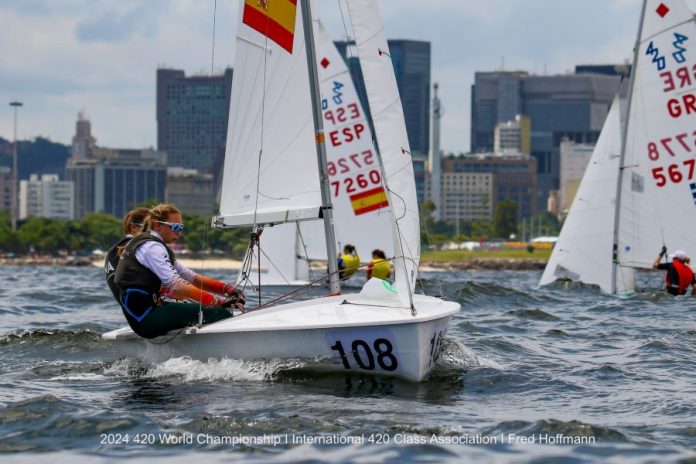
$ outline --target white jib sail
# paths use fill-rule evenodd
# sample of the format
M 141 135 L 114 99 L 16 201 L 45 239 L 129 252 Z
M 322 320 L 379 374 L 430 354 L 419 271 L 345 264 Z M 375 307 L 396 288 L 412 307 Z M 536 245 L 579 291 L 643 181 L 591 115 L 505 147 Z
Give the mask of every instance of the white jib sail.
M 635 78 L 627 129 L 619 225 L 619 261 L 621 265 L 649 269 L 664 243 L 671 252 L 680 249 L 693 256 L 696 252 L 696 113 L 696 26 L 692 12 L 683 0 L 647 0 L 637 60 L 633 65 Z
M 595 147 L 556 244 L 540 281 L 540 285 L 547 285 L 559 278 L 568 278 L 589 284 L 597 284 L 605 293 L 612 293 L 612 253 L 614 234 L 615 199 L 619 172 L 619 160 L 621 148 L 621 103 L 617 95 L 612 104 Z M 632 291 L 634 270 L 619 268 L 620 281 L 624 282 L 621 291 Z
M 392 208 L 395 220 L 393 232 L 394 239 L 395 273 L 396 286 L 401 303 L 411 307 L 411 294 L 415 289 L 420 253 L 420 236 L 418 207 L 412 163 L 402 107 L 388 46 L 380 13 L 374 0 L 348 0 L 347 2 L 376 135 L 377 145 L 379 149 L 389 190 L 388 198 Z
M 315 21 L 315 35 L 326 144 L 328 171 L 330 178 L 336 240 L 339 251 L 347 244 L 354 244 L 363 262 L 370 261 L 372 249 L 381 249 L 388 255 L 393 251 L 392 220 L 379 162 L 372 140 L 372 134 L 349 71 L 328 33 L 320 22 Z M 262 283 L 286 283 L 311 280 L 320 276 L 309 276 L 305 259 L 326 260 L 326 246 L 323 224 L 319 221 L 298 222 L 299 230 L 295 225 L 277 226 L 265 229 L 261 238 L 261 247 L 267 256 L 262 256 L 262 267 L 269 270 L 267 274 L 262 275 Z
M 244 2 L 241 2 L 236 42 L 235 63 L 220 210 L 217 220 L 229 226 L 262 223 L 282 222 L 317 217 L 321 203 L 314 136 L 305 47 L 300 8 L 297 8 L 292 53 L 280 46 L 243 22 Z

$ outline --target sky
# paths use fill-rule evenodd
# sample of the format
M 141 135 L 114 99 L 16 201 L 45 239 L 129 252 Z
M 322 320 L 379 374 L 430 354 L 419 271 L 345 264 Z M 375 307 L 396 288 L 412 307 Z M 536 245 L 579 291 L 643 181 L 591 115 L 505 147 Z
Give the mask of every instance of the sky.
M 8 102 L 15 100 L 23 102 L 18 119 L 18 139 L 27 139 L 41 136 L 68 145 L 74 133 L 78 112 L 82 111 L 92 123 L 92 131 L 99 145 L 110 147 L 156 147 L 156 71 L 158 67 L 183 69 L 187 75 L 217 72 L 234 65 L 234 38 L 239 7 L 238 0 L 147 0 L 0 0 L 0 136 L 12 140 L 13 111 Z M 470 90 L 476 71 L 521 70 L 536 74 L 562 74 L 572 72 L 576 64 L 612 64 L 630 61 L 642 0 L 378 0 L 388 38 L 431 41 L 433 82 L 439 82 L 439 93 L 444 110 L 441 146 L 447 152 L 467 152 L 470 147 Z M 347 37 L 337 0 L 316 0 L 318 14 L 336 40 Z M 213 48 L 213 20 L 215 20 L 215 44 Z M 687 0 L 694 9 L 696 0 Z

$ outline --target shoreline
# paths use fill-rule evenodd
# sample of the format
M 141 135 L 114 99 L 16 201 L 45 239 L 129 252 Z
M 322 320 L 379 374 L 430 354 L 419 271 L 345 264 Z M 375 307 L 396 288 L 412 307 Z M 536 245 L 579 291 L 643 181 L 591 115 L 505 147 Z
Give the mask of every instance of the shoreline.
M 546 264 L 546 259 L 498 258 L 471 258 L 462 260 L 450 261 L 437 261 L 425 260 L 421 262 L 419 268 L 423 271 L 453 271 L 476 270 L 543 270 Z M 34 265 L 69 266 L 84 266 L 103 267 L 103 258 L 97 259 L 90 257 L 73 257 L 25 256 L 27 257 L 0 258 L 0 265 L 13 265 L 17 266 Z M 189 268 L 199 270 L 241 270 L 242 262 L 238 260 L 219 258 L 206 258 L 202 259 L 182 258 L 178 262 Z

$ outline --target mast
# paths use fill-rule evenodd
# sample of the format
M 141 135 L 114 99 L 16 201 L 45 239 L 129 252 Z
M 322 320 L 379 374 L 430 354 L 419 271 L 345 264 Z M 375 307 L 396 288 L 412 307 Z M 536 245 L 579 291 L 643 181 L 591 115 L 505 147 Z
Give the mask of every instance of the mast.
M 612 250 L 613 257 L 611 281 L 611 293 L 615 294 L 617 289 L 616 280 L 618 261 L 618 245 L 621 197 L 623 181 L 624 163 L 625 158 L 628 127 L 630 116 L 632 100 L 639 55 L 642 32 L 647 4 L 647 0 L 644 0 L 640 18 L 638 32 L 634 48 L 634 52 L 632 65 L 630 73 L 625 123 L 622 128 L 622 134 L 621 151 L 619 161 L 619 174 L 617 184 L 614 218 L 614 236 Z
M 311 12 L 310 0 L 301 0 L 301 7 L 304 35 L 305 39 L 312 108 L 320 182 L 322 204 L 321 209 L 324 225 L 326 242 L 330 290 L 332 294 L 340 293 L 340 287 L 337 263 L 336 243 L 333 222 L 333 213 L 327 163 L 327 158 L 323 125 L 323 117 L 321 109 L 321 98 L 320 94 L 318 72 L 316 64 L 316 55 Z

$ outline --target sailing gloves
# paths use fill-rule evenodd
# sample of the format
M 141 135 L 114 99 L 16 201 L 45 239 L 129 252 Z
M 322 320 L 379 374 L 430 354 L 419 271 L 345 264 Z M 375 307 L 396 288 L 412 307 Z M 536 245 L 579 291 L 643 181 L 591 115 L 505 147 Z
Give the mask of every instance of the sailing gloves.
M 663 245 L 663 246 L 660 252 L 659 256 L 662 257 L 667 253 L 667 249 L 666 246 Z
M 228 297 L 222 302 L 221 307 L 224 308 L 231 308 L 233 307 L 239 309 L 243 309 L 245 304 L 245 297 L 242 291 L 235 288 Z

